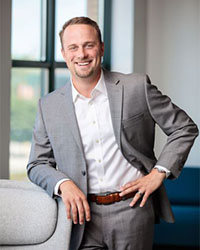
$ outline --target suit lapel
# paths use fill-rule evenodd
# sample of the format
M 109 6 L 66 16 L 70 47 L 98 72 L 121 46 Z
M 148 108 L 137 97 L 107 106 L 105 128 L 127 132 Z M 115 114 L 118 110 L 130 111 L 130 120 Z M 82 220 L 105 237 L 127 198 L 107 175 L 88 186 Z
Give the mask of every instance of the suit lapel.
M 122 108 L 122 104 L 123 88 L 122 83 L 121 85 L 120 80 L 112 76 L 114 75 L 107 71 L 104 71 L 104 77 L 106 85 L 108 96 L 110 107 L 111 115 L 113 126 L 115 137 L 120 149 L 121 149 L 120 134 L 121 130 L 121 126 Z
M 68 82 L 66 86 L 60 94 L 61 98 L 60 110 L 61 114 L 63 117 L 63 122 L 64 120 L 63 126 L 67 126 L 67 130 L 68 128 L 71 132 L 81 151 L 83 154 L 83 146 L 81 140 L 81 138 L 77 121 L 75 113 L 74 104 L 73 105 L 72 95 L 71 84 L 69 83 Z

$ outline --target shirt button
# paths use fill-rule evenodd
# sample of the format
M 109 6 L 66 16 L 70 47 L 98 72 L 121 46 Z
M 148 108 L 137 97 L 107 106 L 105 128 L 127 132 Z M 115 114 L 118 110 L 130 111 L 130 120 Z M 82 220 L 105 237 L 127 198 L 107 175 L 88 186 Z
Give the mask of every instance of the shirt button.
M 101 181 L 99 182 L 103 182 L 103 178 L 98 179 Z
M 96 140 L 96 143 L 99 143 L 99 140 Z
M 96 124 L 96 121 L 93 121 L 93 124 Z
M 101 163 L 101 160 L 99 158 L 98 162 Z

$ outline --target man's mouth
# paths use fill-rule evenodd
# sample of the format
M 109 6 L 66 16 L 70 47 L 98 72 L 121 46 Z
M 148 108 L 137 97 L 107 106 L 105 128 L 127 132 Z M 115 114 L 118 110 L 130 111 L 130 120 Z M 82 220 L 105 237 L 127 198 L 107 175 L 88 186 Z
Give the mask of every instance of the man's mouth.
M 91 62 L 92 61 L 89 61 L 85 62 L 77 62 L 75 63 L 79 66 L 86 66 L 90 64 Z

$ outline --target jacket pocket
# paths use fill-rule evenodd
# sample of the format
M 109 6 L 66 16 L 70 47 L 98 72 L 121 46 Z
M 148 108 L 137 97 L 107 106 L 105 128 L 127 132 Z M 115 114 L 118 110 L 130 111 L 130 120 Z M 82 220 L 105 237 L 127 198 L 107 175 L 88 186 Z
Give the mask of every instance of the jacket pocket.
M 122 121 L 122 127 L 125 128 L 126 128 L 133 125 L 137 122 L 143 119 L 144 115 L 144 113 L 139 113 L 127 119 Z

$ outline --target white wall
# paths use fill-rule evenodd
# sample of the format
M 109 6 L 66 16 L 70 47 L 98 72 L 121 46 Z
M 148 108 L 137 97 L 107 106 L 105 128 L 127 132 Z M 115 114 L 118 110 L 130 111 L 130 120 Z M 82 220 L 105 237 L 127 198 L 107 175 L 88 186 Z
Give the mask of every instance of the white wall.
M 113 0 L 112 3 L 112 9 L 111 32 L 112 30 L 111 37 L 111 71 L 118 71 L 126 73 L 129 73 L 133 71 L 133 56 L 134 46 L 133 42 L 134 30 L 134 0 Z
M 11 14 L 11 0 L 1 0 L 0 3 L 0 178 L 9 178 L 9 143 L 10 121 L 10 70 L 11 66 L 10 51 L 10 36 Z
M 193 119 L 200 126 L 200 43 L 200 0 L 147 0 L 147 37 L 146 71 L 150 75 L 152 82 L 156 84 L 162 91 L 171 97 L 174 102 L 185 110 Z M 200 139 L 198 138 L 190 154 L 187 165 L 196 165 L 200 166 Z M 165 136 L 158 130 L 156 148 L 158 154 L 165 140 Z
M 146 60 L 147 48 L 146 44 L 147 36 L 147 1 L 149 0 L 134 0 L 134 38 L 133 42 L 134 46 L 133 69 L 133 71 L 138 73 L 142 73 L 146 72 Z

